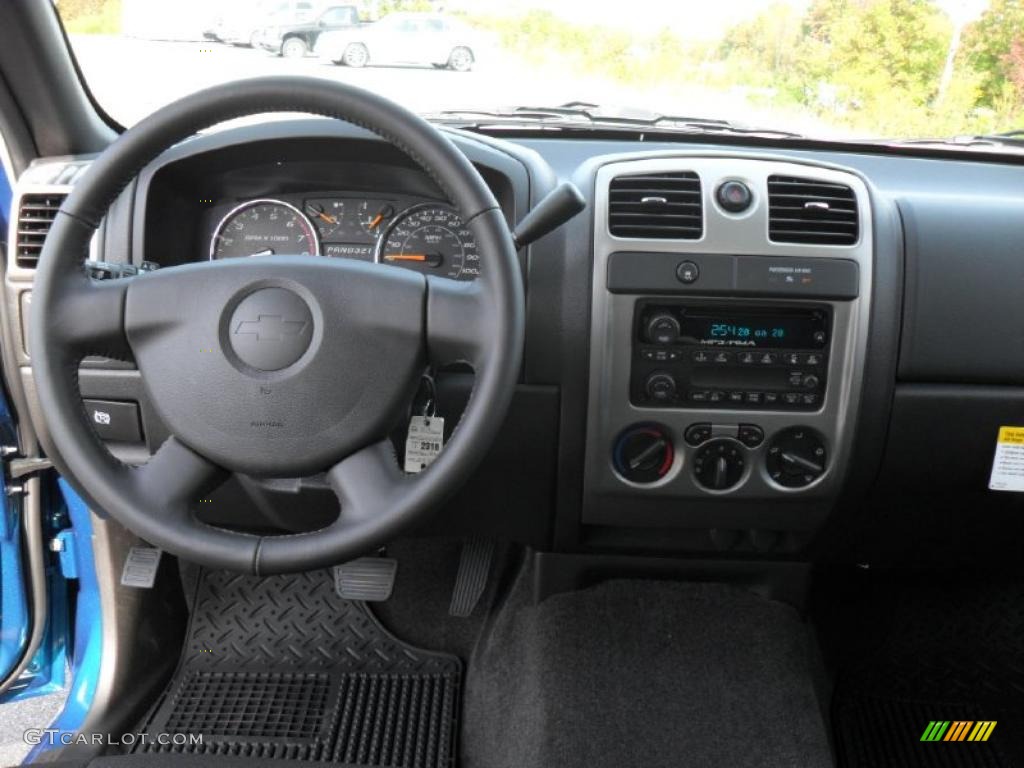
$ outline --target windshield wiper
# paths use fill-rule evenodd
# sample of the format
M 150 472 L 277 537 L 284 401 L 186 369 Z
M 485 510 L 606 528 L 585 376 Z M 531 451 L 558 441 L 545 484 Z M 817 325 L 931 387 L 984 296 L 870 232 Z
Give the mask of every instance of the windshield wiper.
M 530 127 L 554 130 L 568 129 L 593 130 L 607 129 L 632 130 L 641 133 L 690 133 L 699 134 L 718 133 L 726 135 L 752 135 L 776 138 L 806 138 L 801 134 L 784 130 L 751 126 L 720 119 L 662 114 L 640 110 L 621 110 L 609 111 L 596 105 L 580 102 L 571 102 L 560 106 L 550 107 L 519 106 L 510 108 L 446 110 L 425 115 L 426 119 L 449 126 L 465 128 L 508 127 Z

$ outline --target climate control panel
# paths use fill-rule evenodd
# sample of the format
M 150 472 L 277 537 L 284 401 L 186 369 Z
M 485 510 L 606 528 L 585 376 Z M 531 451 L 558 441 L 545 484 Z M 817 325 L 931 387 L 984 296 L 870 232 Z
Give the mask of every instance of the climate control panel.
M 700 490 L 713 493 L 727 493 L 744 484 L 754 472 L 781 490 L 801 489 L 812 485 L 827 472 L 828 458 L 825 439 L 810 427 L 788 427 L 768 435 L 760 425 L 749 423 L 733 424 L 697 422 L 685 427 L 678 448 L 672 431 L 663 424 L 643 421 L 621 430 L 612 447 L 612 463 L 617 474 L 624 480 L 642 486 L 659 484 L 663 481 L 690 481 Z

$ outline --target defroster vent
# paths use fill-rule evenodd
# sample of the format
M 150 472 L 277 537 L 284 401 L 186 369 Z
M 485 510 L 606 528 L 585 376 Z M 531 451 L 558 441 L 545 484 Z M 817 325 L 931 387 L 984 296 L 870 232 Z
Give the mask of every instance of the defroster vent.
M 785 243 L 832 245 L 855 245 L 859 238 L 859 220 L 857 202 L 853 189 L 842 184 L 805 178 L 774 175 L 768 177 L 769 215 L 769 239 L 774 242 Z
M 609 231 L 613 236 L 630 238 L 695 240 L 703 237 L 703 221 L 701 181 L 695 172 L 675 172 L 671 173 L 618 176 L 611 181 L 609 191 Z
M 16 263 L 19 267 L 31 269 L 36 267 L 47 235 L 59 209 L 66 196 L 62 194 L 41 194 L 29 193 L 21 197 L 18 213 L 16 240 Z

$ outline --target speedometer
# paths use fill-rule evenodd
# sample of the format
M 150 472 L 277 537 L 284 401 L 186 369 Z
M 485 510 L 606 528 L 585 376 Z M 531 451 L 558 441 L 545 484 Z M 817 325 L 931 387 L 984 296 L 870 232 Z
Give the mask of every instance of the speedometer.
M 294 206 L 278 200 L 262 199 L 246 202 L 230 211 L 220 223 L 211 242 L 210 259 L 270 255 L 318 255 L 320 250 L 317 232 L 308 218 Z
M 480 275 L 480 256 L 471 231 L 454 208 L 445 205 L 427 203 L 410 208 L 397 216 L 378 243 L 377 259 L 379 263 L 396 265 L 421 272 L 459 280 L 474 280 Z

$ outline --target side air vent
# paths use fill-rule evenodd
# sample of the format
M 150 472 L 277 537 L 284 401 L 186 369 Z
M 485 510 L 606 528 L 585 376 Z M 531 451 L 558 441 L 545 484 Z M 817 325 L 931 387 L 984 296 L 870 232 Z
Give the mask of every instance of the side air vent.
M 16 263 L 19 267 L 31 269 L 36 267 L 44 242 L 59 208 L 66 195 L 58 194 L 25 194 L 21 199 L 18 213 L 16 251 Z
M 857 203 L 854 191 L 850 187 L 840 184 L 804 178 L 772 175 L 768 179 L 769 213 L 769 239 L 774 242 L 787 243 L 834 245 L 854 245 L 859 239 L 859 227 Z
M 701 183 L 699 176 L 691 171 L 659 174 L 618 176 L 610 182 L 609 215 L 609 231 L 614 236 L 620 237 L 654 239 L 700 239 L 703 234 Z

